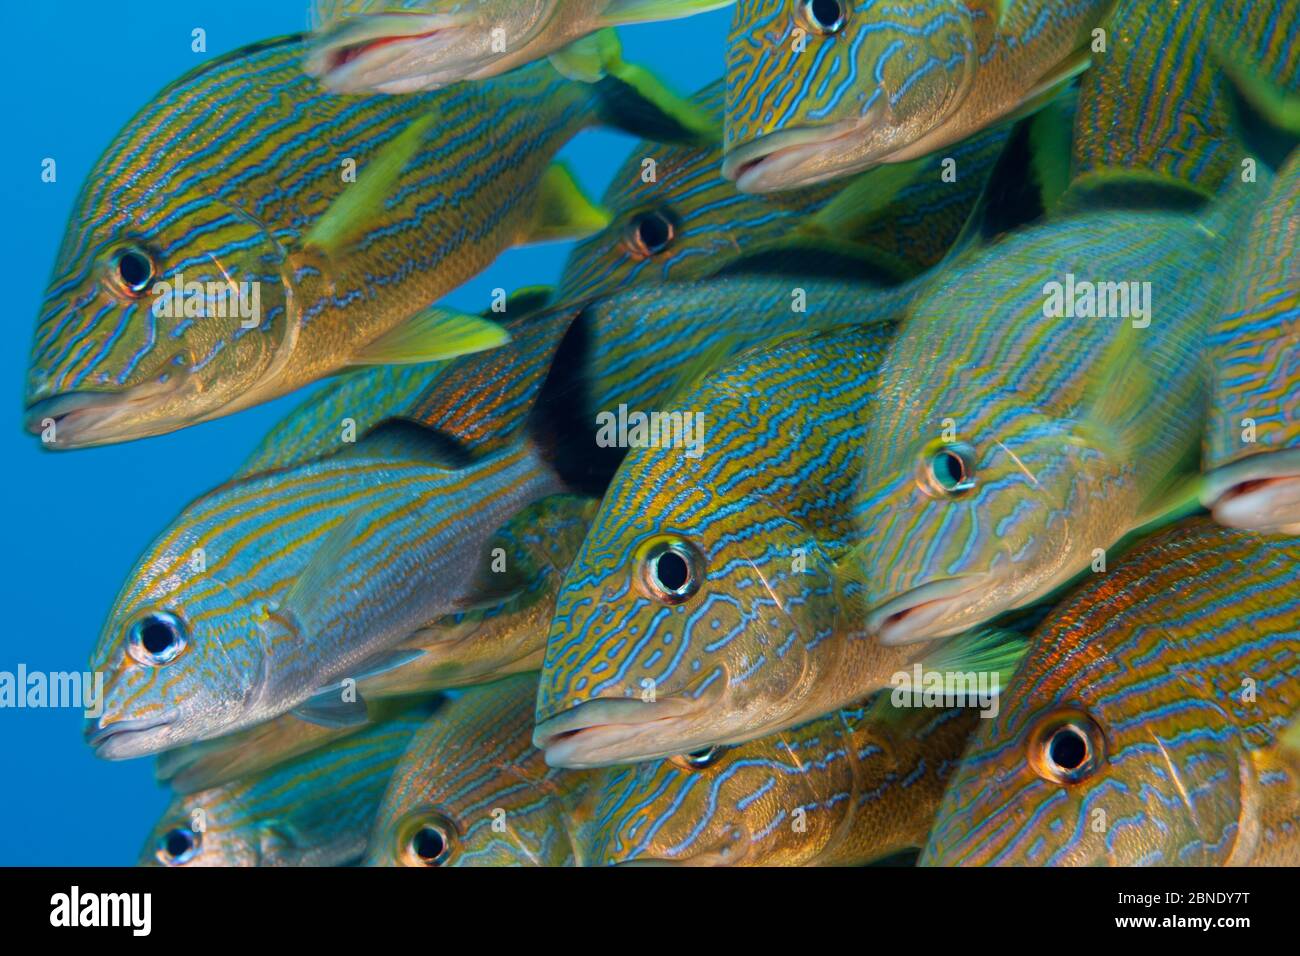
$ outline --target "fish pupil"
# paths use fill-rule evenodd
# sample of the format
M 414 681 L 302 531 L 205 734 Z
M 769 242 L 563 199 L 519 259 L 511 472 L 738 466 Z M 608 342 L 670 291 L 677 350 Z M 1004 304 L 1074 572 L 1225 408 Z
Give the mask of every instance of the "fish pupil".
M 813 24 L 820 28 L 827 33 L 835 33 L 844 26 L 844 13 L 843 8 L 839 0 L 806 0 L 805 9 Z
M 119 256 L 117 265 L 119 274 L 123 283 L 130 289 L 134 291 L 142 291 L 152 277 L 152 266 L 147 256 L 135 251 L 126 251 Z
M 412 838 L 412 848 L 417 856 L 422 860 L 429 861 L 435 861 L 443 854 L 446 844 L 442 833 L 434 827 L 426 826 L 418 830 Z
M 672 225 L 660 213 L 654 213 L 643 218 L 638 227 L 639 236 L 644 247 L 652 254 L 663 251 L 671 240 L 672 236 Z
M 671 592 L 680 592 L 690 579 L 690 571 L 686 559 L 681 555 L 673 551 L 667 551 L 658 557 L 655 567 L 656 578 L 664 589 Z
M 1063 728 L 1054 735 L 1049 746 L 1050 759 L 1060 768 L 1067 771 L 1077 770 L 1086 761 L 1088 750 L 1087 744 L 1080 732 L 1072 728 Z
M 197 853 L 199 841 L 194 832 L 185 827 L 176 827 L 164 834 L 160 841 L 156 856 L 159 861 L 167 865 L 179 865 L 189 862 Z
M 935 467 L 936 477 L 944 488 L 952 490 L 962 484 L 965 479 L 965 468 L 960 456 L 951 452 L 943 452 L 936 456 Z
M 170 626 L 166 623 L 157 619 L 151 619 L 143 625 L 141 632 L 141 644 L 149 653 L 157 655 L 165 652 L 170 649 L 175 639 L 175 636 Z

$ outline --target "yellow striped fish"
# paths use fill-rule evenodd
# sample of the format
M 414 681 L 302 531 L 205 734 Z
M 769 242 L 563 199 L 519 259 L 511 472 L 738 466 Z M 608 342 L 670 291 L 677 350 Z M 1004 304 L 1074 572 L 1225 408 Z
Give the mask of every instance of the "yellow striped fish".
M 852 313 L 852 318 L 875 323 L 841 328 L 745 353 L 669 404 L 668 411 L 703 416 L 699 445 L 691 449 L 671 442 L 628 450 L 586 539 L 563 583 L 548 641 L 538 694 L 535 740 L 552 765 L 582 768 L 658 758 L 762 737 L 856 702 L 914 663 L 910 648 L 881 647 L 862 633 L 862 590 L 840 585 L 839 563 L 856 538 L 853 492 L 865 458 L 864 432 L 878 370 L 894 331 L 889 306 Z
M 663 761 L 607 770 L 594 786 L 591 819 L 581 832 L 591 845 L 582 855 L 593 864 L 653 863 L 704 866 L 858 866 L 924 845 L 948 779 L 957 766 L 969 735 L 981 722 L 975 709 L 943 709 L 894 714 L 873 702 L 837 711 L 794 729 L 731 748 L 713 748 Z
M 435 705 L 424 705 L 305 755 L 268 772 L 175 798 L 143 846 L 139 864 L 170 867 L 229 866 L 337 866 L 358 862 L 366 852 L 368 835 L 390 776 L 406 748 Z
M 569 81 L 544 62 L 494 80 L 411 97 L 344 97 L 325 95 L 300 69 L 304 40 L 287 37 L 252 45 L 204 66 L 170 85 L 120 132 L 83 187 L 38 319 L 27 382 L 27 428 L 55 450 L 113 442 L 166 432 L 263 402 L 352 365 L 422 362 L 500 345 L 506 335 L 496 323 L 427 307 L 518 243 L 589 234 L 606 222 L 552 157 L 582 128 L 635 113 L 638 134 L 707 140 L 710 125 L 643 73 L 594 85 Z
M 1300 865 L 1300 751 L 1284 740 L 1300 713 L 1300 542 L 1222 528 L 1199 516 L 1142 541 L 1110 571 L 1096 576 L 1065 599 L 1034 634 L 1032 649 L 1004 692 L 1004 707 L 993 720 L 979 721 L 959 770 L 954 774 L 921 863 L 933 865 Z
M 554 510 L 559 526 L 517 529 L 525 554 L 509 552 L 520 545 L 493 536 L 524 507 L 562 488 L 547 464 L 525 443 L 465 467 L 447 468 L 435 436 L 409 425 L 389 427 L 368 437 L 349 453 L 232 483 L 197 501 L 143 556 L 113 606 L 91 661 L 105 676 L 104 715 L 87 723 L 87 739 L 102 757 L 125 758 L 232 732 L 289 711 L 328 725 L 357 723 L 367 716 L 355 684 L 384 675 L 388 694 L 470 679 L 499 667 L 508 672 L 536 660 L 507 637 L 517 613 L 547 616 L 554 581 L 566 560 L 552 551 L 572 550 L 583 535 L 588 504 L 577 498 Z M 499 605 L 506 636 L 492 634 L 496 624 L 471 618 L 425 626 L 446 615 Z M 419 673 L 414 686 L 396 669 L 415 662 Z M 473 660 L 475 646 L 492 659 Z
M 1300 153 L 1298 149 L 1280 172 L 1270 195 L 1259 206 L 1232 273 L 1230 301 L 1211 331 L 1210 343 L 1214 370 L 1210 417 L 1205 438 L 1204 463 L 1207 473 L 1201 499 L 1220 522 L 1231 526 L 1276 533 L 1300 534 Z
M 537 675 L 520 675 L 489 685 L 468 690 L 436 713 L 415 735 L 391 779 L 375 820 L 366 864 L 376 866 L 557 866 L 581 864 L 579 832 L 589 785 L 596 774 L 550 769 L 530 741 Z
M 957 634 L 1011 608 L 1026 605 L 1105 557 L 1105 551 L 1130 531 L 1181 501 L 1179 482 L 1193 477 L 1206 397 L 1203 352 L 1207 330 L 1227 291 L 1224 262 L 1237 222 L 1247 217 L 1261 190 L 1242 183 L 1204 215 L 1154 209 L 1106 210 L 1068 216 L 1008 236 L 945 272 L 916 303 L 880 377 L 883 399 L 873 407 L 861 499 L 864 537 L 855 566 L 867 584 L 872 610 L 866 626 L 884 643 L 897 644 Z
M 1094 31 L 1106 22 L 1116 0 L 1080 0 L 1066 5 L 1048 0 L 930 0 L 905 4 L 880 0 L 750 0 L 736 6 L 727 53 L 724 174 L 746 193 L 780 190 L 840 177 L 880 164 L 911 161 L 957 142 L 999 120 L 1037 108 L 1088 66 Z
M 407 93 L 438 88 L 463 80 L 482 80 L 549 56 L 556 68 L 578 79 L 600 75 L 581 39 L 607 27 L 680 18 L 728 6 L 733 0 L 315 0 L 313 14 L 317 27 L 315 43 L 306 61 L 306 69 L 333 92 Z

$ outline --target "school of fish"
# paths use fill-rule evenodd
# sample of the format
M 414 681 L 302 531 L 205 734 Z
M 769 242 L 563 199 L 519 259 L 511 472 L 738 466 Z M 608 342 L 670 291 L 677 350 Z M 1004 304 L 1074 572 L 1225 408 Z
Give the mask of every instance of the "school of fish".
M 313 0 L 308 34 L 258 40 L 182 76 L 141 107 L 85 178 L 36 319 L 24 398 L 24 429 L 50 451 L 164 437 L 318 383 L 242 464 L 171 520 L 128 572 L 90 655 L 105 692 L 84 740 L 108 760 L 151 756 L 172 804 L 143 841 L 141 866 L 1300 865 L 1300 5 L 1270 0 Z M 690 96 L 624 57 L 616 30 L 687 17 L 731 7 L 721 77 Z M 530 275 L 471 315 L 442 301 L 512 247 L 546 240 L 575 243 L 558 282 Z M 556 154 L 594 125 L 639 137 L 600 200 L 588 196 Z

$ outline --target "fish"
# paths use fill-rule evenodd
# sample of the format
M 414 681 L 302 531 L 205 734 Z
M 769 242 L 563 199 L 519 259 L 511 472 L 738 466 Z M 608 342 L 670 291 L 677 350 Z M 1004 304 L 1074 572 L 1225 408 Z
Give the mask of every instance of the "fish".
M 718 135 L 687 101 L 679 100 L 643 72 L 590 85 L 569 80 L 542 62 L 488 82 L 406 97 L 339 97 L 322 92 L 300 69 L 306 40 L 291 35 L 254 44 L 212 61 L 168 86 L 126 126 L 93 169 L 76 203 L 38 319 L 27 377 L 25 427 L 52 450 L 76 448 L 161 434 L 256 405 L 353 366 L 426 362 L 500 346 L 509 338 L 498 323 L 429 305 L 476 274 L 512 245 L 590 234 L 606 222 L 554 154 L 585 126 L 619 123 L 638 134 L 702 141 Z M 611 39 L 603 52 L 619 64 L 617 42 Z
M 552 766 L 586 769 L 667 757 L 761 738 L 852 704 L 920 663 L 944 672 L 975 656 L 993 660 L 1001 641 L 986 633 L 923 650 L 884 646 L 866 638 L 865 588 L 843 566 L 860 533 L 853 495 L 869 447 L 863 441 L 869 407 L 876 394 L 876 370 L 886 353 L 897 321 L 883 308 L 872 323 L 863 309 L 857 324 L 789 337 L 777 344 L 748 351 L 684 391 L 668 410 L 705 415 L 700 455 L 673 444 L 630 449 L 609 487 L 594 523 L 560 589 L 539 682 L 534 740 Z
M 531 745 L 532 704 L 536 691 L 536 675 L 519 675 L 467 690 L 434 715 L 417 732 L 391 778 L 374 821 L 365 863 L 369 866 L 453 867 L 461 866 L 582 866 L 577 832 L 595 773 L 550 769 Z
M 1200 499 L 1224 525 L 1271 533 L 1300 534 L 1300 153 L 1297 149 L 1278 174 L 1270 195 L 1260 203 L 1232 269 L 1230 301 L 1212 326 L 1209 341 L 1213 368 L 1210 411 L 1202 456 L 1207 476 Z
M 880 172 L 780 193 L 744 194 L 718 172 L 722 157 L 719 145 L 675 145 L 644 141 L 636 145 L 614 175 L 599 205 L 611 215 L 607 227 L 577 242 L 565 265 L 556 292 L 557 300 L 580 301 L 639 286 L 698 280 L 727 271 L 753 272 L 753 261 L 768 253 L 789 273 L 795 249 L 799 250 L 798 268 L 823 277 L 828 260 L 841 270 L 840 276 L 898 281 L 915 276 L 941 261 L 959 236 L 1011 135 L 1011 129 L 1000 125 L 956 145 L 948 157 L 934 157 L 901 182 Z M 722 119 L 723 86 L 720 80 L 699 91 L 693 101 L 711 118 Z M 953 160 L 952 175 L 945 178 L 944 158 Z
M 387 675 L 395 693 L 408 690 L 392 673 L 402 665 L 418 661 L 428 683 L 445 667 L 445 676 L 469 671 L 476 620 L 466 619 L 418 633 L 437 618 L 516 601 L 525 609 L 546 590 L 526 596 L 526 569 L 536 558 L 512 559 L 495 536 L 524 507 L 566 489 L 528 441 L 463 467 L 446 457 L 436 436 L 414 425 L 396 425 L 367 436 L 353 452 L 223 485 L 191 506 L 141 557 L 111 609 L 92 657 L 92 669 L 105 673 L 103 713 L 85 724 L 86 739 L 99 756 L 120 760 L 234 732 L 287 712 L 331 727 L 366 720 L 366 701 L 355 689 L 367 679 Z M 495 658 L 481 670 L 515 665 L 515 658 Z M 582 504 L 576 501 L 579 525 L 564 540 L 580 540 Z M 499 647 L 484 635 L 481 647 Z
M 732 0 L 465 0 L 315 0 L 313 18 L 319 25 L 303 68 L 334 93 L 409 93 L 441 88 L 460 81 L 486 79 L 547 57 L 557 69 L 577 79 L 598 77 L 582 41 L 604 28 L 685 17 L 730 6 Z
M 1194 499 L 1207 381 L 1202 352 L 1210 321 L 1227 293 L 1224 257 L 1256 200 L 1254 186 L 1240 184 L 1207 209 L 1109 208 L 1064 215 L 1003 237 L 957 261 L 915 303 L 885 363 L 867 434 L 869 454 L 859 490 L 863 539 L 851 561 L 869 592 L 868 630 L 885 644 L 921 642 L 956 634 L 1044 597 L 1106 556 L 1106 551 L 1135 529 L 1183 509 Z
M 943 798 L 921 865 L 1154 866 L 1295 865 L 1300 862 L 1300 753 L 1283 740 L 1300 712 L 1300 543 L 1221 527 L 1203 515 L 1175 524 L 1137 544 L 1109 571 L 1093 576 L 1063 599 L 1032 638 L 1030 652 L 1002 694 L 1004 705 L 996 717 L 979 724 Z
M 947 781 L 959 765 L 967 739 L 981 721 L 977 710 L 962 708 L 919 710 L 910 714 L 883 712 L 879 701 L 866 701 L 853 708 L 844 708 L 793 729 L 731 748 L 717 747 L 656 762 L 607 769 L 592 791 L 597 795 L 591 817 L 578 832 L 591 845 L 583 854 L 589 865 L 664 864 L 704 866 L 860 866 L 924 846 Z
M 745 193 L 790 189 L 842 177 L 885 163 L 905 163 L 944 149 L 999 121 L 1028 114 L 1050 100 L 1089 66 L 1095 31 L 1107 24 L 1116 0 L 1084 0 L 1066 5 L 1040 0 L 942 0 L 921 4 L 902 4 L 873 0 L 851 4 L 842 0 L 754 0 L 736 5 L 727 50 L 723 174 Z
M 264 772 L 209 789 L 175 797 L 147 839 L 139 858 L 139 865 L 175 867 L 224 866 L 336 866 L 356 863 L 365 855 L 371 826 L 391 775 L 412 738 L 442 702 L 430 702 Z
M 178 793 L 209 788 L 264 769 L 381 720 L 413 698 L 435 691 L 492 682 L 515 673 L 536 671 L 540 665 L 560 583 L 595 516 L 598 500 L 577 495 L 552 495 L 524 508 L 492 536 L 485 553 L 498 556 L 517 589 L 495 604 L 449 614 L 422 625 L 393 650 L 411 652 L 411 660 L 358 681 L 357 693 L 367 706 L 367 722 L 335 726 L 312 723 L 291 712 L 237 732 L 163 752 L 159 756 L 155 775 Z M 184 607 L 184 600 L 173 600 L 172 605 Z

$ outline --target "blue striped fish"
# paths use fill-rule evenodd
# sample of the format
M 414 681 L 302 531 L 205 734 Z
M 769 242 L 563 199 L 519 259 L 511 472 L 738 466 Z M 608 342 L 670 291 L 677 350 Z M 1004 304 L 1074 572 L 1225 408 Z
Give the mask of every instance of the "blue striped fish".
M 639 134 L 708 140 L 708 123 L 640 72 L 635 86 L 609 76 L 609 85 L 572 82 L 543 62 L 488 82 L 408 97 L 330 97 L 300 71 L 304 40 L 291 36 L 245 47 L 174 82 L 127 125 L 97 164 L 78 199 L 38 320 L 27 379 L 27 427 L 55 450 L 119 441 L 170 431 L 262 402 L 353 365 L 423 362 L 500 345 L 506 335 L 497 324 L 428 306 L 485 268 L 503 249 L 525 242 L 589 234 L 605 224 L 605 216 L 581 196 L 568 171 L 552 162 L 555 153 L 584 126 L 617 121 L 636 102 Z
M 844 176 L 879 164 L 906 162 L 947 147 L 998 121 L 1040 106 L 1088 65 L 1094 30 L 1106 22 L 1116 0 L 1033 0 L 929 0 L 910 4 L 885 0 L 749 0 L 736 6 L 728 45 L 724 174 L 746 193 L 782 190 Z
M 1201 500 L 1223 524 L 1262 531 L 1300 534 L 1300 149 L 1280 172 L 1271 193 L 1259 206 L 1232 273 L 1230 300 L 1213 326 L 1210 339 L 1214 375 L 1204 453 L 1207 474 Z
M 605 497 L 595 522 L 563 584 L 548 640 L 538 695 L 535 740 L 552 765 L 581 768 L 657 758 L 766 736 L 857 701 L 914 663 L 909 649 L 883 648 L 865 638 L 863 592 L 841 581 L 839 562 L 856 538 L 853 493 L 868 450 L 862 440 L 879 364 L 894 332 L 890 308 L 852 316 L 873 323 L 799 338 L 747 353 L 674 401 L 670 410 L 704 416 L 698 455 L 673 444 L 629 450 Z
M 391 775 L 416 731 L 423 725 L 433 704 L 414 708 L 398 716 L 260 774 L 174 799 L 145 843 L 140 856 L 140 865 L 177 867 L 220 866 L 335 866 L 356 863 L 364 856 L 371 827 Z
M 1111 571 L 1097 575 L 1063 600 L 1034 635 L 1030 653 L 1003 693 L 1004 707 L 994 719 L 979 722 L 962 763 L 949 785 L 921 863 L 933 865 L 1297 865 L 1300 861 L 1300 750 L 1284 738 L 1300 714 L 1300 542 L 1223 528 L 1200 516 L 1174 525 L 1136 545 Z
M 197 501 L 141 558 L 110 613 L 91 661 L 94 669 L 105 673 L 104 713 L 86 726 L 87 739 L 102 757 L 130 757 L 238 730 L 289 711 L 322 723 L 354 723 L 366 715 L 354 684 L 414 661 L 446 663 L 454 672 L 457 652 L 446 655 L 420 631 L 430 620 L 471 609 L 473 603 L 500 603 L 517 594 L 516 568 L 491 537 L 525 506 L 563 488 L 558 478 L 527 442 L 464 467 L 449 467 L 434 437 L 413 426 L 393 427 L 368 436 L 353 452 L 235 482 Z M 455 648 L 458 629 L 434 629 Z
M 943 274 L 917 302 L 886 363 L 868 434 L 869 454 L 861 492 L 864 541 L 855 560 L 873 605 L 867 627 L 885 644 L 921 641 L 962 632 L 1008 609 L 1031 603 L 1097 561 L 1122 537 L 1190 495 L 1206 393 L 1202 353 L 1208 326 L 1226 291 L 1224 260 L 1238 222 L 1246 217 L 1262 190 L 1244 184 L 1202 215 L 1158 209 L 1092 212 L 1062 217 L 1006 237 Z
M 701 866 L 857 866 L 925 845 L 933 817 L 970 734 L 981 721 L 974 709 L 943 709 L 896 715 L 866 703 L 840 710 L 793 729 L 731 748 L 715 748 L 662 761 L 608 769 L 591 788 L 596 799 L 580 833 L 590 846 L 582 854 L 591 864 L 664 863 Z
M 467 0 L 316 0 L 311 9 L 318 25 L 314 47 L 305 67 L 333 92 L 407 93 L 439 88 L 463 80 L 482 80 L 548 56 L 558 69 L 577 78 L 599 76 L 591 67 L 584 38 L 607 27 L 689 16 L 730 5 L 730 0 Z
M 559 866 L 580 864 L 578 832 L 589 785 L 597 774 L 550 769 L 530 743 L 532 704 L 536 690 L 536 675 L 521 675 L 466 691 L 434 715 L 415 735 L 392 777 L 375 820 L 366 863 L 373 866 Z

